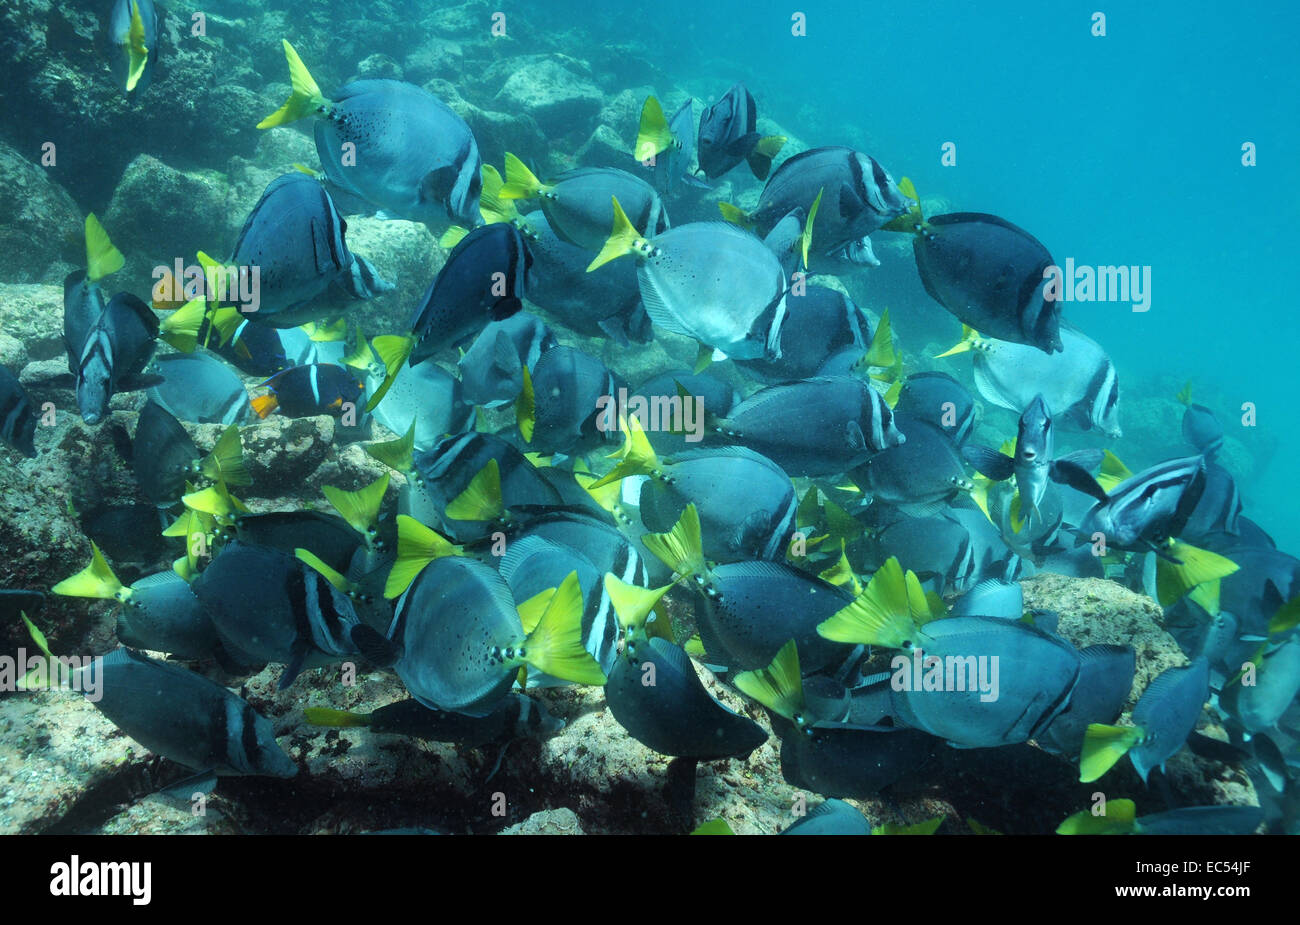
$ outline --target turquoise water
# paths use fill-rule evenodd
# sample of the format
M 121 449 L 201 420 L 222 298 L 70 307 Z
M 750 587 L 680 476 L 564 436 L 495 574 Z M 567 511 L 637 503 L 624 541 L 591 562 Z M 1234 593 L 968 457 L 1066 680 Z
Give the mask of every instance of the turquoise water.
M 508 734 L 457 731 L 449 744 L 313 723 L 303 707 L 363 711 L 435 689 L 405 657 L 420 648 L 394 615 L 419 597 L 385 587 L 402 513 L 446 534 L 466 557 L 502 569 L 484 544 L 534 530 L 537 513 L 583 506 L 616 540 L 615 570 L 645 591 L 689 563 L 654 561 L 642 535 L 690 526 L 680 497 L 587 494 L 574 472 L 608 473 L 619 438 L 549 448 L 527 443 L 521 370 L 505 394 L 470 418 L 459 353 L 488 322 L 483 312 L 431 350 L 428 384 L 394 389 L 374 420 L 344 418 L 392 372 L 365 355 L 338 403 L 316 394 L 309 412 L 267 405 L 266 372 L 231 374 L 252 484 L 229 486 L 256 511 L 331 512 L 323 491 L 380 485 L 373 520 L 335 527 L 356 547 L 332 565 L 351 597 L 304 573 L 331 606 L 304 604 L 292 551 L 329 532 L 299 523 L 265 547 L 287 554 L 290 578 L 257 587 L 303 625 L 326 619 L 298 681 L 277 691 L 288 656 L 239 659 L 222 619 L 284 613 L 202 576 L 211 565 L 157 529 L 215 502 L 176 495 L 155 506 L 130 463 L 144 395 L 120 389 L 102 423 L 89 420 L 65 371 L 65 275 L 83 267 L 84 215 L 95 212 L 127 261 L 102 287 L 146 297 L 152 267 L 231 253 L 244 219 L 276 176 L 322 166 L 311 124 L 254 130 L 289 90 L 280 39 L 293 41 L 326 97 L 359 74 L 402 76 L 445 96 L 477 133 L 484 164 L 502 170 L 509 150 L 546 180 L 579 163 L 640 171 L 629 152 L 593 144 L 605 130 L 630 150 L 643 97 L 656 93 L 669 113 L 689 93 L 698 113 L 741 81 L 756 98 L 760 132 L 789 135 L 787 151 L 842 144 L 872 155 L 896 181 L 909 177 L 929 210 L 993 213 L 1032 233 L 1060 263 L 1150 270 L 1149 311 L 1109 302 L 1066 304 L 1063 317 L 1105 348 L 1119 373 L 1121 438 L 1058 430 L 1058 450 L 1106 446 L 1134 471 L 1192 452 L 1180 435 L 1183 384 L 1221 420 L 1245 512 L 1287 552 L 1300 553 L 1300 501 L 1293 462 L 1300 447 L 1290 275 L 1300 243 L 1299 8 L 1289 2 L 1220 4 L 1192 11 L 1171 0 L 1106 8 L 1105 35 L 1095 35 L 1094 4 L 1048 2 L 793 3 L 667 0 L 652 4 L 322 3 L 244 1 L 207 4 L 209 36 L 188 36 L 191 5 L 166 10 L 154 84 L 126 98 L 109 65 L 122 55 L 104 36 L 105 3 L 4 12 L 1 154 L 13 180 L 0 233 L 20 246 L 0 256 L 0 360 L 59 424 L 37 427 L 34 460 L 5 448 L 0 463 L 0 587 L 42 592 L 44 604 L 21 598 L 58 653 L 104 654 L 121 643 L 160 655 L 170 649 L 125 636 L 111 588 L 52 589 L 87 563 L 93 538 L 124 585 L 177 566 L 221 644 L 171 659 L 274 720 L 270 744 L 288 755 L 258 777 L 221 781 L 223 823 L 187 823 L 207 831 L 497 830 L 539 811 L 574 810 L 553 824 L 564 830 L 684 832 L 715 817 L 753 833 L 784 829 L 791 795 L 813 788 L 782 773 L 781 741 L 800 740 L 735 674 L 767 665 L 778 645 L 752 660 L 691 646 L 697 672 L 757 741 L 726 759 L 673 750 L 588 673 L 550 676 L 532 664 Z M 786 474 L 743 470 L 692 499 L 706 511 L 702 557 L 714 565 L 773 557 L 846 606 L 891 556 L 886 527 L 975 507 L 959 492 L 933 505 L 858 508 L 844 481 L 867 482 L 865 457 L 831 472 Z M 0 699 L 14 797 L 0 809 L 0 831 L 122 831 L 138 795 L 194 772 L 163 739 L 150 741 L 165 762 L 150 764 L 90 710 L 40 713 L 7 689 Z M 1010 832 L 1049 833 L 1098 786 L 1080 781 L 1074 745 L 1064 758 L 1014 736 L 1003 744 L 927 717 L 910 729 L 933 747 L 893 792 L 850 795 L 871 823 L 916 824 L 945 813 L 948 833 L 985 823 Z M 1295 831 L 1296 703 L 1247 733 L 1218 701 L 1233 664 L 1216 664 L 1199 730 L 1238 751 L 1179 752 L 1168 777 L 1149 787 L 1125 763 L 1107 779 L 1108 794 L 1136 799 L 1140 815 L 1199 804 L 1263 805 L 1273 831 Z M 1145 596 L 1155 587 L 1138 554 L 1100 580 L 1049 576 L 1024 583 L 1023 609 L 1061 611 L 1027 634 L 1048 648 L 1003 670 L 1008 691 L 1057 657 L 1072 671 L 1075 648 L 1106 642 L 1138 649 L 1132 704 L 1162 670 L 1180 669 L 1198 653 L 1165 633 L 1176 621 Z M 324 364 L 365 353 L 364 336 L 405 336 L 437 271 L 456 279 L 450 218 L 422 224 L 385 214 L 320 177 L 347 223 L 348 243 L 384 284 L 313 317 L 361 325 L 299 345 Z M 962 337 L 962 323 L 925 293 L 907 235 L 874 232 L 879 268 L 843 268 L 835 282 L 874 323 L 888 308 L 905 374 L 942 369 L 962 380 L 979 404 L 978 444 L 1014 437 L 1017 417 L 974 391 L 970 356 L 933 357 Z M 456 460 L 459 483 L 436 499 L 417 463 L 357 449 L 394 438 L 414 418 L 424 435 L 492 433 L 534 479 L 554 478 L 546 503 L 483 491 L 502 507 L 473 520 L 446 514 L 484 460 Z M 536 305 L 521 295 L 562 346 L 590 353 L 602 390 L 690 365 L 697 344 L 656 327 L 653 342 L 623 345 Z M 822 493 L 857 513 L 836 569 L 836 538 L 810 555 L 781 555 L 813 475 Z M 663 197 L 672 225 L 718 220 L 717 200 L 753 207 L 763 186 L 742 161 L 706 194 L 678 190 Z M 545 79 L 533 55 L 601 97 L 574 102 L 569 122 L 524 98 L 512 110 L 501 87 L 516 74 Z M 861 693 L 898 638 L 864 635 L 837 641 L 873 646 L 810 672 L 845 696 Z M 666 594 L 664 614 L 683 643 L 714 615 L 685 580 Z M 1016 558 L 994 530 L 996 563 L 957 577 L 919 572 L 948 602 Z M 747 522 L 763 542 L 720 552 L 716 520 L 765 499 L 778 496 Z M 604 678 L 651 645 L 634 627 L 616 644 L 585 641 Z M 244 528 L 234 502 L 200 513 L 214 551 Z M 769 381 L 718 354 L 710 372 L 744 397 Z M 187 415 L 172 408 L 203 453 L 217 441 L 220 415 Z M 1282 785 L 1269 792 L 1254 733 L 1275 735 Z M 511 802 L 506 816 L 475 808 L 490 779 Z M 31 648 L 14 599 L 0 642 Z M 600 577 L 580 590 L 604 620 L 614 609 Z M 706 600 L 783 600 L 738 583 Z M 592 557 L 603 539 L 584 533 L 565 553 Z M 156 832 L 186 825 L 152 810 L 140 827 Z M 348 617 L 374 630 L 365 645 L 338 628 Z M 490 604 L 449 611 L 473 629 Z M 339 679 L 339 662 L 363 665 L 360 687 Z M 1300 644 L 1287 626 L 1268 643 L 1270 653 Z M 512 658 L 520 639 L 499 637 L 492 659 Z M 584 393 L 577 378 L 533 400 Z M 60 166 L 41 165 L 42 144 L 59 146 Z M 490 36 L 494 13 L 504 13 L 505 39 Z M 484 706 L 467 695 L 445 714 Z M 942 543 L 931 522 L 922 554 Z M 553 343 L 538 336 L 532 369 Z M 66 744 L 91 729 L 82 753 Z M 796 407 L 787 434 L 805 426 Z

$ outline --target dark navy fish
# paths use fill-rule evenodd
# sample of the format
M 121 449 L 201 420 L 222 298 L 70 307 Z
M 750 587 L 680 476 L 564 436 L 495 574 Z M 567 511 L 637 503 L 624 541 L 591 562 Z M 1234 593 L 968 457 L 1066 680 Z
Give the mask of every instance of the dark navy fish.
M 637 741 L 660 754 L 702 760 L 747 756 L 767 739 L 767 732 L 752 720 L 723 706 L 705 689 L 684 649 L 664 637 L 647 635 L 645 620 L 666 588 L 648 590 L 610 580 L 609 584 L 625 634 L 624 643 L 605 685 L 605 699 L 614 717 Z
M 558 345 L 542 353 L 531 373 L 531 408 L 526 390 L 524 400 L 519 406 L 518 425 L 524 438 L 534 450 L 547 454 L 579 455 L 595 449 L 603 444 L 618 440 L 616 415 L 608 411 L 625 385 L 596 357 L 568 346 Z
M 153 0 L 115 0 L 108 24 L 108 35 L 117 53 L 112 60 L 112 72 L 128 94 L 138 90 L 142 91 L 151 83 L 158 59 L 158 34 L 159 16 Z
M 69 363 L 76 377 L 76 397 L 82 419 L 88 424 L 97 424 L 109 413 L 109 400 L 114 394 L 146 388 L 155 380 L 142 374 L 153 355 L 159 330 L 159 321 L 149 306 L 133 295 L 123 292 L 112 297 L 98 317 L 84 333 L 84 340 L 79 344 L 69 343 Z
M 786 314 L 781 333 L 781 354 L 780 358 L 762 357 L 736 360 L 736 364 L 770 382 L 804 379 L 824 374 L 818 372 L 826 358 L 839 349 L 850 347 L 862 354 L 871 340 L 870 326 L 858 306 L 845 294 L 837 290 L 818 285 L 808 285 L 799 290 L 792 290 L 786 297 Z
M 755 177 L 760 180 L 766 179 L 771 168 L 772 161 L 786 140 L 783 136 L 762 136 L 756 129 L 756 105 L 752 96 L 743 84 L 737 83 L 730 88 L 725 95 L 702 113 L 697 136 L 697 153 L 700 168 L 708 179 L 715 179 L 728 172 L 743 161 L 747 161 Z
M 34 441 L 37 419 L 29 395 L 16 377 L 6 367 L 0 366 L 0 440 L 32 459 L 36 456 Z
M 499 321 L 518 312 L 527 291 L 532 260 L 517 229 L 509 223 L 494 223 L 471 230 L 453 249 L 444 265 L 426 291 L 413 316 L 412 331 L 416 341 L 408 362 L 413 365 L 431 357 L 438 351 L 468 340 L 478 333 L 489 321 Z
M 936 216 L 920 222 L 913 243 L 917 267 L 927 294 L 965 324 L 995 338 L 1033 346 L 1050 355 L 1063 349 L 1060 331 L 1061 302 L 1050 297 L 1044 271 L 1055 264 L 1049 251 L 1029 233 L 999 217 L 982 213 L 955 213 Z
M 820 194 L 821 198 L 812 227 L 812 246 L 818 254 L 827 255 L 856 243 L 907 211 L 910 201 L 900 190 L 888 172 L 872 157 L 847 147 L 829 146 L 808 149 L 785 160 L 767 181 L 756 208 L 745 217 L 755 224 L 759 235 L 767 235 L 780 220 L 796 208 L 810 210 Z
M 350 405 L 355 410 L 365 385 L 357 371 L 348 367 L 331 364 L 312 364 L 287 368 L 259 385 L 270 389 L 269 394 L 252 399 L 252 409 L 263 419 L 277 409 L 287 417 L 303 417 L 324 414 L 338 415 L 346 413 Z
M 315 179 L 296 171 L 273 179 L 246 219 L 228 263 L 241 275 L 235 292 L 228 275 L 224 304 L 237 304 L 246 320 L 279 328 L 296 327 L 330 313 L 322 307 L 328 301 L 367 300 L 394 287 L 382 279 L 370 263 L 350 251 L 344 238 L 347 226 L 326 189 Z M 251 302 L 241 302 L 254 281 L 249 275 L 256 269 L 256 291 Z
M 964 444 L 969 436 L 974 423 L 974 399 L 966 388 L 948 374 L 935 371 L 912 373 L 903 382 L 894 411 L 929 423 L 941 429 L 957 444 Z
M 239 664 L 254 665 L 272 662 L 285 664 L 278 689 L 286 689 L 301 671 L 332 664 L 361 653 L 352 632 L 362 624 L 346 594 L 334 588 L 324 576 L 292 555 L 269 547 L 250 546 L 237 539 L 227 544 L 193 583 L 193 590 L 214 626 L 227 654 Z
M 557 236 L 541 210 L 526 214 L 519 223 L 527 248 L 534 261 L 527 294 L 528 299 L 552 319 L 582 334 L 608 337 L 619 343 L 645 343 L 651 339 L 650 322 L 641 303 L 635 265 L 629 262 L 613 263 L 588 274 L 587 268 L 591 261 L 590 252 Z
M 866 461 L 873 454 L 905 442 L 882 395 L 860 377 L 815 378 L 762 388 L 732 408 L 725 417 L 714 421 L 715 438 L 744 445 L 776 462 L 791 476 L 823 476 L 842 473 Z

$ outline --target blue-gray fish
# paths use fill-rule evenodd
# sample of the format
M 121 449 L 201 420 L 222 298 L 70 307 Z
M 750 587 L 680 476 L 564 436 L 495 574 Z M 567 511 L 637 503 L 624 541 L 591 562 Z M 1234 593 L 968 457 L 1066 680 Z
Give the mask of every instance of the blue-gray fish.
M 956 443 L 943 431 L 922 419 L 895 413 L 894 424 L 905 437 L 905 442 L 888 447 L 851 471 L 850 478 L 877 501 L 918 513 L 930 513 L 963 491 L 969 491 L 973 487 Z
M 272 724 L 243 700 L 219 685 L 195 673 L 122 648 L 104 657 L 100 663 L 82 670 L 99 672 L 103 695 L 93 705 L 125 733 L 150 751 L 194 770 L 222 775 L 261 775 L 287 778 L 296 776 L 299 768 L 277 745 Z
M 1108 498 L 1088 470 L 1101 464 L 1102 458 L 1101 450 L 1080 451 L 1067 457 L 1056 458 L 1053 419 L 1041 393 L 1033 399 L 1020 417 L 1014 458 L 987 447 L 969 446 L 963 448 L 963 457 L 985 476 L 999 481 L 1014 477 L 1019 495 L 1019 518 L 1032 524 L 1040 515 L 1038 508 L 1045 494 L 1049 480 L 1068 485 L 1103 502 Z
M 200 350 L 190 354 L 168 354 L 155 358 L 152 371 L 162 377 L 162 381 L 150 387 L 146 396 L 181 421 L 192 423 L 220 423 L 226 425 L 245 422 L 251 411 L 249 397 L 242 381 L 230 365 L 208 352 Z
M 287 688 L 301 671 L 336 663 L 361 651 L 353 639 L 353 630 L 363 626 L 347 595 L 333 587 L 325 577 L 291 554 L 268 547 L 251 546 L 237 540 L 228 543 L 193 583 L 193 590 L 213 624 L 227 654 L 240 664 L 253 665 L 269 662 L 286 664 L 278 685 L 281 690 Z
M 1224 433 L 1222 425 L 1211 410 L 1199 404 L 1189 404 L 1184 413 L 1182 421 L 1182 434 L 1185 440 L 1199 453 L 1211 460 L 1215 458 L 1221 449 L 1224 441 Z
M 465 401 L 473 405 L 491 408 L 512 402 L 518 397 L 523 386 L 523 366 L 535 367 L 542 353 L 557 345 L 555 336 L 541 319 L 529 312 L 519 312 L 509 318 L 488 324 L 457 363 Z
M 1037 737 L 1037 744 L 1046 751 L 1075 758 L 1080 755 L 1088 725 L 1094 723 L 1110 724 L 1118 719 L 1128 698 L 1133 682 L 1136 666 L 1136 654 L 1131 646 L 1102 644 L 1080 649 L 1080 672 L 1078 681 L 1066 710 L 1056 717 Z
M 959 445 L 966 442 L 974 423 L 974 399 L 964 386 L 946 373 L 935 371 L 926 371 L 910 374 L 902 385 L 894 411 L 925 421 L 941 429 Z
M 476 140 L 464 120 L 435 95 L 413 84 L 389 79 L 358 80 L 343 87 L 331 97 L 325 97 L 290 43 L 283 41 L 293 91 L 283 107 L 257 125 L 263 130 L 314 115 L 316 151 L 332 184 L 393 215 L 428 224 L 444 223 L 447 219 L 472 228 L 480 223 L 481 161 Z
M 605 687 L 605 699 L 613 716 L 633 738 L 652 750 L 664 755 L 711 760 L 747 756 L 767 739 L 767 732 L 752 720 L 725 707 L 712 696 L 700 680 L 689 658 L 681 647 L 659 636 L 628 645 L 616 660 Z
M 649 320 L 642 306 L 635 265 L 630 262 L 613 263 L 588 274 L 587 268 L 591 261 L 590 252 L 557 236 L 543 212 L 539 210 L 526 214 L 518 225 L 534 261 L 527 294 L 528 299 L 550 318 L 581 334 L 608 337 L 619 343 L 649 341 L 652 335 Z
M 414 447 L 418 450 L 427 450 L 448 435 L 461 433 L 471 428 L 474 420 L 474 410 L 460 381 L 445 371 L 431 359 L 412 366 L 403 366 L 397 373 L 391 386 L 373 412 L 374 419 L 396 434 L 406 434 L 414 423 Z M 385 368 L 375 363 L 376 369 L 367 371 L 366 390 L 371 395 L 381 386 Z
M 542 353 L 531 373 L 532 409 L 521 409 L 518 426 L 533 450 L 546 454 L 581 455 L 619 438 L 616 431 L 617 416 L 607 412 L 625 385 L 597 357 L 568 346 L 558 345 Z
M 603 685 L 605 677 L 582 644 L 580 630 L 583 603 L 576 574 L 563 580 L 532 635 L 525 632 L 507 582 L 494 568 L 481 562 L 455 555 L 435 559 L 421 570 L 399 600 L 388 637 L 401 653 L 393 668 L 413 696 L 427 707 L 485 717 L 505 698 L 518 675 L 518 669 L 526 664 L 563 680 Z
M 822 198 L 813 223 L 812 244 L 818 254 L 829 255 L 861 240 L 907 210 L 910 201 L 899 189 L 888 172 L 872 157 L 847 147 L 829 146 L 809 149 L 786 159 L 767 181 L 756 208 L 748 217 L 757 227 L 758 234 L 765 235 L 790 212 L 798 208 L 810 210 L 820 193 Z
M 770 386 L 752 394 L 714 422 L 715 438 L 743 445 L 778 463 L 790 476 L 824 476 L 842 473 L 866 461 L 871 455 L 905 442 L 882 395 L 863 379 L 856 377 L 826 377 Z
M 894 713 L 904 724 L 943 738 L 959 747 L 976 748 L 1012 744 L 1033 739 L 1067 708 L 1080 673 L 1080 656 L 1068 643 L 1018 621 L 981 617 L 946 617 L 926 623 L 895 660 L 891 702 Z M 931 686 L 936 672 L 940 682 Z
M 1179 536 L 1199 501 L 1205 485 L 1205 459 L 1199 455 L 1166 461 L 1139 472 L 1110 491 L 1106 501 L 1096 503 L 1079 524 L 1079 536 L 1088 537 L 1099 531 L 1104 534 L 1107 545 L 1120 549 L 1146 551 L 1161 544 L 1169 538 Z
M 968 328 L 962 342 L 943 355 L 972 350 L 976 388 L 983 397 L 998 406 L 1022 413 L 1037 395 L 1042 395 L 1058 424 L 1077 431 L 1095 429 L 1112 438 L 1122 436 L 1118 420 L 1119 388 L 1118 377 L 1114 364 L 1101 346 L 1066 323 L 1060 325 L 1061 352 L 1048 354 L 1034 346 L 980 337 Z
M 500 194 L 503 199 L 537 199 L 551 229 L 560 240 L 589 251 L 598 251 L 604 243 L 615 217 L 611 204 L 616 199 L 639 232 L 650 237 L 669 229 L 668 217 L 658 193 L 644 180 L 626 171 L 610 167 L 584 167 L 566 171 L 548 183 L 543 183 L 514 155 L 507 153 L 505 182 Z
M 786 277 L 777 258 L 757 237 L 724 222 L 698 222 L 679 226 L 652 237 L 642 236 L 615 201 L 614 229 L 589 269 L 594 270 L 623 255 L 636 254 L 638 282 L 645 309 L 654 325 L 671 332 L 688 336 L 732 358 L 781 357 L 781 332 L 786 313 Z
M 838 799 L 828 799 L 782 831 L 781 835 L 829 835 L 834 836 L 871 835 L 871 824 L 862 813 L 850 804 Z

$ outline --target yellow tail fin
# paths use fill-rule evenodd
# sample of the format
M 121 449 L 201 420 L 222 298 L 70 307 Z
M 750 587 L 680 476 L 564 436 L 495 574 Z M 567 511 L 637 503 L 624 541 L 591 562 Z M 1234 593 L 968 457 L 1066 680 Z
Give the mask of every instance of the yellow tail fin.
M 824 187 L 821 187 L 810 209 L 800 240 L 802 264 L 806 271 L 809 266 L 809 253 L 812 242 L 813 227 L 824 192 Z
M 521 391 L 515 402 L 516 421 L 522 437 L 526 443 L 531 443 L 535 427 L 536 416 L 534 387 L 528 366 L 524 364 L 521 369 L 522 375 L 522 386 Z
M 405 591 L 423 568 L 436 559 L 447 555 L 460 555 L 463 550 L 420 522 L 406 515 L 399 515 L 397 519 L 398 537 L 398 554 L 385 584 L 384 596 L 389 599 L 398 597 Z
M 414 434 L 416 423 L 414 419 L 405 435 L 394 440 L 367 444 L 364 448 L 367 454 L 380 463 L 400 473 L 412 473 L 413 467 Z
M 505 157 L 505 181 L 498 194 L 499 198 L 508 200 L 527 199 L 535 198 L 550 189 L 538 179 L 518 157 L 507 151 Z
M 920 626 L 939 615 L 932 611 L 932 604 L 925 594 L 916 575 L 910 571 L 904 572 L 897 558 L 891 556 L 872 577 L 863 592 L 850 604 L 819 624 L 818 632 L 823 638 L 853 644 L 881 645 L 890 648 L 902 648 L 906 642 L 915 640 Z
M 347 523 L 360 533 L 367 536 L 373 535 L 377 527 L 378 517 L 391 477 L 386 473 L 373 482 L 355 491 L 348 491 L 332 486 L 324 486 L 322 490 L 325 496 Z
M 587 272 L 591 272 L 601 266 L 617 258 L 633 252 L 645 240 L 640 234 L 627 217 L 616 197 L 611 197 L 614 215 L 611 234 L 599 253 L 587 268 Z
M 1092 782 L 1100 778 L 1134 746 L 1140 742 L 1144 733 L 1140 727 L 1127 727 L 1093 723 L 1088 726 L 1081 752 L 1079 781 L 1086 783 Z
M 659 461 L 637 417 L 633 416 L 628 418 L 620 418 L 620 423 L 626 436 L 622 448 L 610 456 L 618 457 L 620 461 L 610 472 L 587 487 L 589 492 L 632 475 L 650 475 L 659 468 Z
M 128 70 L 125 89 L 128 93 L 134 91 L 146 67 L 149 51 L 145 43 L 145 29 L 137 0 L 131 0 L 131 16 L 127 42 Z
M 123 586 L 117 578 L 95 543 L 91 540 L 92 556 L 91 563 L 80 572 L 58 583 L 51 589 L 53 593 L 66 596 L 125 601 L 130 596 L 130 589 Z
M 612 573 L 605 573 L 604 586 L 626 637 L 631 640 L 640 640 L 646 636 L 645 627 L 650 615 L 662 597 L 673 585 L 668 585 L 652 589 L 644 588 L 626 583 Z
M 948 350 L 936 356 L 935 358 L 943 358 L 974 350 L 980 342 L 980 336 L 976 330 L 967 325 L 963 324 L 962 338 L 958 343 Z
M 734 678 L 734 686 L 743 693 L 784 718 L 793 722 L 799 722 L 805 709 L 799 661 L 796 642 L 792 639 L 785 644 L 766 668 L 738 673 Z
M 882 230 L 901 232 L 918 233 L 928 227 L 923 215 L 920 204 L 920 200 L 913 183 L 908 177 L 903 177 L 897 185 L 900 192 L 909 199 L 914 200 L 907 213 L 896 218 L 882 226 Z
M 85 219 L 85 238 L 87 265 L 87 278 L 93 283 L 121 269 L 125 262 L 123 255 L 112 243 L 102 225 L 92 212 Z
M 407 361 L 417 341 L 413 335 L 402 336 L 398 335 L 381 335 L 373 339 L 372 348 L 386 367 L 386 375 L 384 381 L 368 402 L 365 409 L 368 414 L 377 406 L 391 387 L 401 368 Z
M 482 469 L 474 475 L 466 488 L 456 497 L 446 504 L 445 513 L 447 518 L 465 521 L 494 521 L 500 519 L 505 513 L 503 502 L 499 462 L 494 458 L 490 458 Z
M 635 159 L 643 163 L 649 162 L 660 153 L 669 149 L 675 143 L 664 112 L 657 98 L 652 95 L 646 98 L 641 112 L 639 128 L 634 150 Z
M 281 40 L 289 69 L 292 88 L 290 96 L 281 108 L 258 123 L 257 128 L 264 129 L 287 124 L 303 118 L 320 109 L 326 102 L 319 88 L 293 47 L 287 40 Z
M 706 568 L 702 547 L 701 522 L 694 502 L 687 504 L 678 521 L 668 533 L 647 533 L 641 538 L 647 549 L 671 569 L 683 577 L 689 577 L 702 574 Z
M 1156 568 L 1157 597 L 1162 607 L 1169 607 L 1198 586 L 1221 579 L 1237 571 L 1239 567 L 1236 563 L 1219 554 L 1178 541 L 1172 541 L 1166 552 L 1182 563 L 1176 564 L 1163 557 L 1157 557 Z M 1214 609 L 1210 615 L 1217 615 L 1217 593 L 1213 599 Z M 1211 599 L 1203 598 L 1204 603 L 1211 603 Z
M 728 202 L 720 201 L 718 205 L 720 213 L 725 221 L 747 230 L 753 231 L 756 226 L 754 221 L 748 213 Z
M 231 485 L 243 486 L 252 484 L 252 479 L 248 472 L 243 454 L 242 442 L 238 425 L 230 424 L 218 439 L 211 452 L 200 461 L 200 472 L 209 479 Z
M 597 662 L 583 646 L 581 625 L 584 603 L 577 571 L 569 573 L 553 595 L 537 626 L 525 639 L 519 663 L 525 662 L 554 677 L 580 684 L 603 686 L 607 679 Z
M 184 353 L 192 353 L 196 348 L 198 335 L 206 313 L 206 302 L 202 299 L 195 299 L 186 303 L 160 323 L 160 337 L 176 349 Z

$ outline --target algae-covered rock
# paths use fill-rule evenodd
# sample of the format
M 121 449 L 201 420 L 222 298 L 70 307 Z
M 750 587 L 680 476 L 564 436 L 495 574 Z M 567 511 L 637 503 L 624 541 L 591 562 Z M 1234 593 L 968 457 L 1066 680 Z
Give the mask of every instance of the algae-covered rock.
M 56 165 L 49 167 L 36 166 L 43 153 L 39 148 L 26 153 L 0 142 L 0 216 L 5 216 L 0 225 L 0 281 L 11 283 L 57 283 L 75 266 L 84 250 L 79 250 L 77 237 L 83 218 L 72 197 L 58 184 L 62 173 L 58 166 L 57 146 L 52 150 Z

